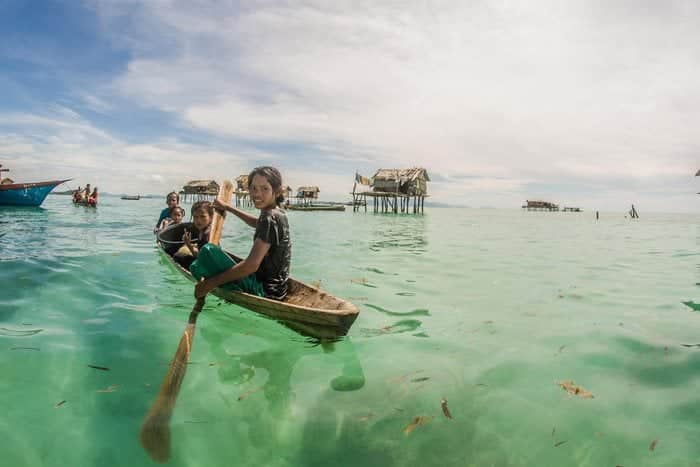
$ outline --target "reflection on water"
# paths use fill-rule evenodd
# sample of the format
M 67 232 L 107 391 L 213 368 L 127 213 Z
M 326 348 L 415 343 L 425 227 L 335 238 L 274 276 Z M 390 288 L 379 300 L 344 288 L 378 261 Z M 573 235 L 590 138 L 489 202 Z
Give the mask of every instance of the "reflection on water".
M 376 224 L 370 244 L 370 249 L 374 251 L 379 251 L 385 249 L 397 249 L 411 254 L 420 255 L 426 252 L 428 243 L 425 237 L 426 219 L 424 216 L 406 215 L 382 215 L 382 222 Z

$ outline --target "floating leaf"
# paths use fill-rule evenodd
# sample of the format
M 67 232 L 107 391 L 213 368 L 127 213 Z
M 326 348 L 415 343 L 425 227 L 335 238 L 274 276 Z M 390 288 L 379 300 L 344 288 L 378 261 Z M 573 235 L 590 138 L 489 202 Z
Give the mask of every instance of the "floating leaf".
M 446 399 L 442 399 L 441 401 L 441 405 L 442 411 L 445 417 L 449 419 L 453 419 L 453 418 L 449 410 Z
M 60 407 L 68 401 L 65 400 L 63 400 L 59 402 L 54 406 L 54 408 L 58 408 Z
M 255 388 L 248 391 L 239 396 L 237 400 L 240 401 L 244 400 L 244 399 L 253 394 L 256 392 L 257 392 L 264 388 L 261 386 L 262 387 Z
M 578 396 L 584 398 L 592 398 L 594 397 L 592 393 L 581 387 L 576 385 L 573 381 L 568 380 L 566 381 L 556 383 L 560 386 L 570 394 Z
M 97 392 L 100 393 L 110 393 L 116 391 L 116 389 L 120 386 L 118 385 L 110 385 L 109 387 L 102 389 L 98 389 Z
M 655 438 L 651 443 L 649 447 L 649 451 L 654 451 L 658 443 L 659 439 L 660 438 Z
M 403 432 L 407 435 L 411 433 L 415 428 L 421 425 L 425 425 L 429 420 L 428 417 L 424 416 L 416 416 L 403 430 Z

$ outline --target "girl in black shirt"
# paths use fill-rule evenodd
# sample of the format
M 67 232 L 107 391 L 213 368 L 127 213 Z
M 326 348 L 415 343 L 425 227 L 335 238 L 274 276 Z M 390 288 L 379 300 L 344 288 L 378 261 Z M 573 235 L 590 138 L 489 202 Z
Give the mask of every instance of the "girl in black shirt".
M 256 168 L 248 175 L 250 196 L 256 208 L 260 209 L 260 216 L 256 217 L 220 200 L 214 201 L 214 207 L 231 212 L 247 224 L 256 229 L 253 239 L 253 245 L 247 258 L 236 264 L 227 264 L 226 258 L 233 262 L 221 249 L 214 245 L 208 244 L 200 250 L 199 256 L 190 269 L 196 278 L 206 277 L 195 286 L 195 297 L 202 298 L 213 289 L 226 284 L 227 288 L 255 294 L 279 300 L 287 297 L 289 272 L 291 259 L 291 243 L 286 213 L 278 207 L 284 200 L 281 174 L 275 167 L 264 166 Z

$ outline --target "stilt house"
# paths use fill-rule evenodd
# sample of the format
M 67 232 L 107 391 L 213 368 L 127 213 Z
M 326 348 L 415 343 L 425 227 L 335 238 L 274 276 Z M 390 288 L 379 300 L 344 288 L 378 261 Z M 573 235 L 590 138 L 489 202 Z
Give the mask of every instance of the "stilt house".
M 424 201 L 427 196 L 427 183 L 430 179 L 425 168 L 414 167 L 407 169 L 379 169 L 371 179 L 367 178 L 356 173 L 353 188 L 353 210 L 357 212 L 362 205 L 367 211 L 367 197 L 371 198 L 374 206 L 374 212 L 408 213 L 412 210 L 414 214 L 424 212 Z M 371 191 L 357 191 L 358 184 L 371 186 Z M 414 203 L 411 209 L 411 199 Z
M 371 180 L 373 180 L 372 187 L 374 192 L 398 193 L 411 196 L 418 196 L 427 195 L 427 182 L 430 181 L 426 169 L 413 167 L 408 169 L 379 169 Z
M 180 193 L 184 196 L 184 201 L 191 200 L 189 201 L 212 200 L 218 195 L 219 186 L 217 182 L 213 180 L 194 180 L 188 182 Z

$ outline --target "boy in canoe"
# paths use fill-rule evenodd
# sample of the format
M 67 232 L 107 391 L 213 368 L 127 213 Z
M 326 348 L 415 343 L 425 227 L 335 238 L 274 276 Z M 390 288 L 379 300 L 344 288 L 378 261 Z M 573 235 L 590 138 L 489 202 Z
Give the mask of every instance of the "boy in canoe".
M 289 272 L 291 259 L 291 244 L 288 220 L 284 211 L 280 207 L 284 200 L 281 174 L 275 167 L 264 166 L 253 169 L 248 177 L 250 196 L 256 208 L 260 210 L 258 218 L 227 203 L 219 200 L 214 201 L 214 207 L 233 213 L 245 223 L 254 228 L 253 245 L 247 257 L 236 264 L 227 254 L 216 245 L 208 244 L 200 248 L 198 259 L 192 263 L 190 270 L 197 279 L 206 278 L 195 286 L 195 297 L 201 298 L 215 288 L 222 286 L 230 290 L 237 290 L 282 301 L 287 297 Z
M 154 228 L 154 233 L 156 233 L 162 221 L 170 216 L 171 210 L 179 205 L 179 195 L 176 191 L 171 191 L 166 197 L 166 201 L 167 207 L 162 210 Z
M 157 229 L 158 231 L 162 230 L 171 225 L 181 223 L 184 217 L 185 213 L 184 208 L 177 206 L 170 210 L 170 215 L 162 221 Z
M 211 225 L 213 218 L 214 209 L 210 201 L 199 201 L 194 203 L 191 209 L 191 213 L 194 226 L 197 230 L 198 234 L 197 240 L 193 242 L 192 233 L 187 229 L 182 239 L 185 245 L 172 256 L 179 264 L 188 269 L 194 260 L 198 257 L 200 249 L 208 243 Z

